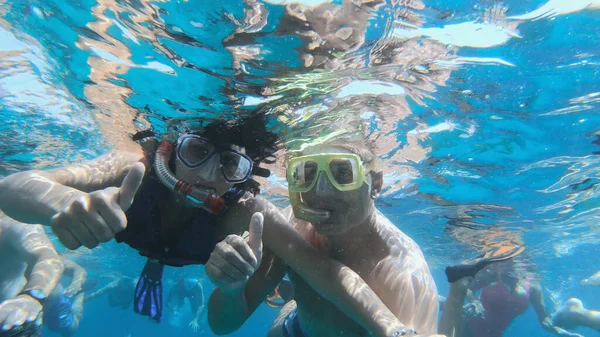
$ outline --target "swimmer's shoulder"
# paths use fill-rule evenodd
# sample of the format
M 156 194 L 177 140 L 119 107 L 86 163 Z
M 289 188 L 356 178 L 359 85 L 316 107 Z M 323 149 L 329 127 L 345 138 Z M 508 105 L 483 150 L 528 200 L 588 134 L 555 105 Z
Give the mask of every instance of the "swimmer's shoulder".
M 410 249 L 415 248 L 419 248 L 415 241 L 411 238 L 393 223 L 384 215 L 381 212 L 377 211 L 377 222 L 378 232 L 388 245 L 402 246 Z
M 400 229 L 386 217 L 378 211 L 378 219 L 377 223 L 379 236 L 392 254 L 406 261 L 400 261 L 397 259 L 393 259 L 395 264 L 402 263 L 414 264 L 416 265 L 427 266 L 426 260 L 419 245 L 409 236 Z

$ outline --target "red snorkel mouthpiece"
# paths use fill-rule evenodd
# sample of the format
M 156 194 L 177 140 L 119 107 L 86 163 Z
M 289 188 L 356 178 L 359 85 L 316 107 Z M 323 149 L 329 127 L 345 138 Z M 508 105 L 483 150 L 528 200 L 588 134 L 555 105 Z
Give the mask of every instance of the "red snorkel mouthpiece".
M 225 204 L 224 199 L 220 197 L 213 194 L 209 194 L 204 201 L 204 207 L 208 210 L 215 210 L 214 214 L 218 214 L 219 213 L 225 209 Z
M 195 206 L 206 209 L 208 211 L 213 214 L 218 214 L 223 211 L 225 207 L 224 199 L 204 189 L 191 185 L 184 181 L 176 178 L 169 168 L 169 161 L 174 148 L 173 143 L 167 140 L 163 140 L 160 144 L 155 156 L 154 163 L 157 176 L 164 185 L 192 202 Z

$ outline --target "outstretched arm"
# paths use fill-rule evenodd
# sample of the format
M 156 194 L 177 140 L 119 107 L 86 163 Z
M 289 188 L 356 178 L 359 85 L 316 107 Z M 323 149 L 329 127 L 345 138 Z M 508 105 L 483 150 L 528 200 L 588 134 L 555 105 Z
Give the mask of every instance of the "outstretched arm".
M 74 296 L 81 291 L 84 284 L 87 278 L 87 272 L 78 264 L 73 261 L 63 257 L 61 259 L 65 267 L 64 271 L 65 275 L 71 276 L 71 281 L 69 285 L 65 290 L 65 294 L 70 297 Z
M 195 301 L 190 301 L 191 311 L 195 313 L 194 318 L 189 325 L 195 333 L 199 328 L 199 320 L 204 308 L 204 300 L 203 289 L 200 281 L 198 280 L 195 290 Z
M 205 306 L 204 301 L 204 297 L 203 288 L 201 282 L 198 282 L 195 289 L 196 293 L 197 303 L 198 307 L 196 308 L 191 308 L 192 312 L 195 312 L 195 316 L 193 320 L 198 321 L 203 311 Z
M 87 301 L 102 295 L 111 290 L 117 287 L 120 281 L 119 279 L 116 279 L 105 286 L 101 288 L 94 292 L 85 295 L 85 301 Z
M 542 291 L 541 286 L 536 284 L 530 286 L 530 302 L 538 318 L 538 321 L 541 323 L 549 319 L 546 310 Z
M 46 171 L 36 170 L 21 172 L 11 175 L 0 181 L 0 209 L 9 216 L 19 221 L 32 224 L 50 225 L 51 218 L 88 192 L 102 189 L 112 186 L 119 186 L 132 165 L 143 159 L 143 153 L 127 153 L 115 152 L 84 163 Z

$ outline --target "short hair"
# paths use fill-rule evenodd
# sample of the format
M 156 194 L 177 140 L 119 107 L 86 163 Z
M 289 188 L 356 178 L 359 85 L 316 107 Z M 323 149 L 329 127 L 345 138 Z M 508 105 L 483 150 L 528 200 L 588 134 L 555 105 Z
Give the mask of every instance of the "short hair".
M 215 120 L 188 120 L 179 123 L 170 131 L 178 134 L 186 132 L 186 133 L 198 135 L 205 138 L 214 146 L 218 149 L 233 145 L 239 146 L 244 148 L 247 156 L 253 161 L 255 169 L 252 171 L 255 172 L 261 163 L 271 164 L 275 162 L 276 158 L 275 154 L 280 144 L 280 139 L 275 133 L 267 128 L 267 119 L 263 113 L 252 113 L 252 114 L 234 119 L 227 119 L 223 118 Z M 260 193 L 260 184 L 253 179 L 249 179 L 244 182 L 234 185 L 238 188 L 252 193 L 256 195 Z M 259 170 L 255 174 L 260 175 L 260 173 L 268 175 L 271 173 L 267 170 Z
M 337 147 L 345 149 L 359 156 L 367 168 L 374 169 L 376 166 L 376 161 L 377 157 L 376 152 L 376 148 L 374 143 L 362 137 L 362 133 L 359 132 L 353 133 L 342 131 L 332 133 L 327 136 L 314 138 L 310 141 L 302 142 L 297 149 L 290 149 L 289 155 L 292 157 L 302 155 L 302 153 L 311 148 L 328 146 L 333 147 Z
M 236 145 L 244 148 L 247 156 L 258 166 L 261 162 L 270 164 L 275 162 L 275 154 L 280 144 L 279 137 L 273 132 L 267 129 L 267 121 L 263 114 L 256 113 L 251 115 L 242 117 L 235 119 L 223 119 L 213 120 L 208 123 L 205 121 L 186 121 L 187 128 L 186 132 L 204 137 L 217 148 L 229 145 Z

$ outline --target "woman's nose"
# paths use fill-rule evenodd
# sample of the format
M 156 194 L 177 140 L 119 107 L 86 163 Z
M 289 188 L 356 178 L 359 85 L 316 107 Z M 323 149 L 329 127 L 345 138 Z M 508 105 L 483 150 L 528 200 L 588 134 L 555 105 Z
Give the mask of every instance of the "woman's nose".
M 208 160 L 205 164 L 200 167 L 200 176 L 203 180 L 210 181 L 216 181 L 218 177 L 216 176 L 219 172 L 220 164 L 220 158 L 219 154 L 215 154 L 213 157 Z

